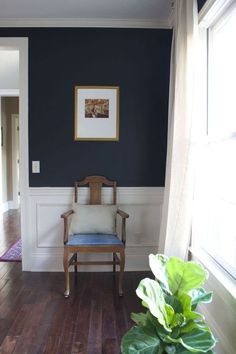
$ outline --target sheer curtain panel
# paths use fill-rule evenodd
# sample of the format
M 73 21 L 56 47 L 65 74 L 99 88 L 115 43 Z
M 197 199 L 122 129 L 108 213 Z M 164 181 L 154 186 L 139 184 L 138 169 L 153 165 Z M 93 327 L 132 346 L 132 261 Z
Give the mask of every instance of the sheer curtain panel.
M 168 130 L 168 139 L 166 169 L 165 189 L 162 216 L 159 244 L 159 252 L 171 256 L 177 256 L 186 259 L 191 231 L 192 205 L 193 187 L 193 165 L 192 142 L 192 127 L 194 116 L 194 90 L 195 86 L 194 82 L 196 63 L 196 47 L 198 22 L 197 7 L 197 0 L 176 0 L 174 3 L 174 23 L 172 47 L 171 59 L 170 82 L 169 105 Z

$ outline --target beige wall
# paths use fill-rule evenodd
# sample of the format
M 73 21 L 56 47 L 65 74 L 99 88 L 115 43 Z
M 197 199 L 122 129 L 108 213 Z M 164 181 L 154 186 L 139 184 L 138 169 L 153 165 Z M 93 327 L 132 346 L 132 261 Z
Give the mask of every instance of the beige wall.
M 4 203 L 12 200 L 13 196 L 12 177 L 12 121 L 12 117 L 11 119 L 12 114 L 19 114 L 19 97 L 1 97 L 1 124 L 3 128 L 3 136 L 2 159 L 2 191 L 3 193 L 2 198 L 2 202 Z
M 3 129 L 2 142 L 1 150 L 2 158 L 2 167 L 1 165 L 2 171 L 2 201 L 3 203 L 7 201 L 8 200 L 7 191 L 7 146 L 6 142 L 7 136 L 7 129 L 6 110 L 6 103 L 4 99 L 2 97 L 1 102 L 1 129 Z

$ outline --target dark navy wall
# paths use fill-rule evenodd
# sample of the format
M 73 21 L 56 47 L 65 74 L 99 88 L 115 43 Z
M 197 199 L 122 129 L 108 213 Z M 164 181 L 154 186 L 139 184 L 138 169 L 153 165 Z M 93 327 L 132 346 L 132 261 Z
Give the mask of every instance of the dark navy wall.
M 30 174 L 30 186 L 71 186 L 74 180 L 82 178 L 90 174 L 100 174 L 117 180 L 119 186 L 163 186 L 165 173 L 167 121 L 170 55 L 172 30 L 117 29 L 62 29 L 0 29 L 0 36 L 29 36 L 29 149 L 30 171 L 32 160 L 41 160 L 41 174 Z M 120 140 L 116 142 L 82 142 L 74 141 L 74 85 L 112 85 L 120 87 Z
M 197 0 L 198 4 L 198 10 L 200 11 L 202 7 L 203 7 L 207 0 Z

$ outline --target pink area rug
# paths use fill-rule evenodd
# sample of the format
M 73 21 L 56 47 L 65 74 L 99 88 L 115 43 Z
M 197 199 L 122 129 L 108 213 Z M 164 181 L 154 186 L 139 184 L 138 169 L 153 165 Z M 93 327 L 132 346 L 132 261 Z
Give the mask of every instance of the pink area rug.
M 14 243 L 0 258 L 0 262 L 21 262 L 22 258 L 21 245 L 21 239 L 20 239 Z

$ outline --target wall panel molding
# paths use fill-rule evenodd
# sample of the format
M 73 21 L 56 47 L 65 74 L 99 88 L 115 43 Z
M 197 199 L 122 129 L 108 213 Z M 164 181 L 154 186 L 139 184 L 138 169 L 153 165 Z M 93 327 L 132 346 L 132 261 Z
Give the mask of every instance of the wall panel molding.
M 71 208 L 73 188 L 31 188 L 27 189 L 28 197 L 28 233 L 26 242 L 27 248 L 23 270 L 28 271 L 62 271 L 63 240 L 63 221 L 60 217 L 61 214 Z M 160 187 L 120 187 L 117 191 L 117 197 L 119 206 L 131 215 L 127 222 L 127 231 L 126 270 L 148 270 L 148 254 L 158 252 L 158 241 L 164 188 Z M 103 267 L 79 267 L 83 271 L 105 271 L 111 269 L 105 266 Z M 85 203 L 88 199 L 88 188 L 83 188 L 79 196 L 80 203 Z M 104 203 L 108 202 L 111 198 L 111 189 L 107 187 L 104 191 Z M 108 255 L 97 255 L 107 260 Z M 118 232 L 120 228 L 120 224 L 118 222 Z
M 128 204 L 156 204 L 162 200 L 164 191 L 164 187 L 117 187 L 117 203 Z M 28 193 L 31 197 L 54 196 L 61 196 L 67 198 L 69 202 L 72 200 L 74 189 L 70 187 L 63 187 L 59 188 L 55 187 L 51 188 L 52 187 L 32 187 L 28 189 Z M 85 187 L 80 190 L 79 199 L 82 204 L 88 200 L 88 188 Z M 112 195 L 112 188 L 107 188 L 103 191 L 103 195 L 106 202 L 108 202 Z

